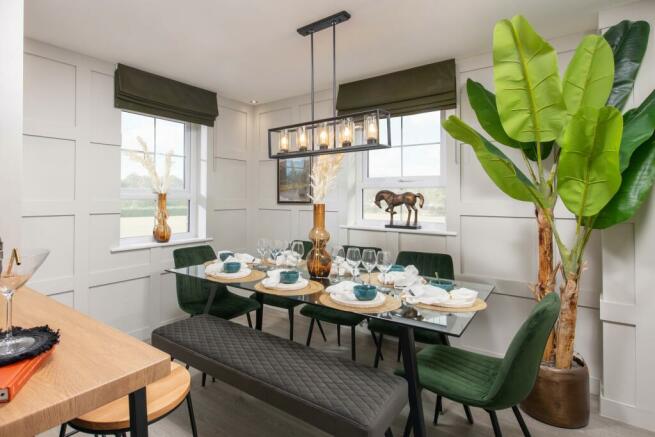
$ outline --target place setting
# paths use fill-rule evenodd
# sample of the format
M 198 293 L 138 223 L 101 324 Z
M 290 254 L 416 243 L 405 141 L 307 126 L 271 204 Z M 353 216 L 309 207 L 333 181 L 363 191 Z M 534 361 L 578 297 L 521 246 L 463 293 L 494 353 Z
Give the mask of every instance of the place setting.
M 257 281 L 265 277 L 267 273 L 248 267 L 257 260 L 248 254 L 238 254 L 227 251 L 218 251 L 218 258 L 205 264 L 205 274 L 207 279 L 223 283 L 231 283 Z M 246 261 L 251 258 L 250 264 Z
M 255 290 L 267 294 L 282 296 L 298 296 L 311 294 L 322 291 L 324 289 L 323 285 L 316 281 L 305 279 L 298 270 L 274 269 L 266 272 L 267 277 L 255 285 Z
M 406 303 L 413 305 L 420 308 L 443 312 L 460 313 L 481 311 L 487 308 L 486 302 L 478 297 L 478 292 L 464 287 L 457 288 L 454 281 L 439 279 L 435 279 L 426 283 L 418 282 L 404 290 L 401 295 Z

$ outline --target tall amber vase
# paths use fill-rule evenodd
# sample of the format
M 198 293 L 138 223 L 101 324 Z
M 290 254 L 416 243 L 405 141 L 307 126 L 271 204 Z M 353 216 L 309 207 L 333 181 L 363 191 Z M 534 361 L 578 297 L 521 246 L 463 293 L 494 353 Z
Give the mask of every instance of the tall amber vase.
M 313 204 L 313 218 L 314 226 L 309 233 L 309 238 L 312 242 L 313 246 L 307 257 L 307 265 L 308 271 L 312 277 L 324 278 L 328 277 L 331 269 L 332 260 L 330 254 L 326 249 L 327 243 L 331 237 L 325 226 L 325 204 Z
M 155 215 L 155 224 L 153 230 L 153 237 L 158 242 L 168 242 L 171 237 L 171 228 L 167 222 L 168 217 L 169 217 L 166 204 L 166 193 L 158 193 L 157 204 Z

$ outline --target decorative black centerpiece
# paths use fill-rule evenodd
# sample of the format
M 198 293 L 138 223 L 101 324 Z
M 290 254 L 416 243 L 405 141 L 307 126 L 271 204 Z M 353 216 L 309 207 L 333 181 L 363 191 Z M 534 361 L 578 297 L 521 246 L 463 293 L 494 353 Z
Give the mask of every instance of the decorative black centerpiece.
M 375 204 L 378 208 L 382 208 L 381 201 L 385 201 L 387 205 L 385 212 L 390 213 L 390 223 L 385 225 L 386 228 L 415 229 L 419 229 L 422 227 L 417 223 L 418 211 L 416 204 L 418 199 L 419 204 L 419 208 L 423 208 L 424 204 L 424 196 L 420 193 L 415 193 L 407 192 L 400 194 L 396 194 L 388 190 L 380 190 L 375 197 Z M 408 213 L 407 221 L 405 225 L 394 225 L 393 220 L 396 213 L 394 210 L 396 206 L 404 205 L 406 206 Z M 414 218 L 413 225 L 410 225 L 410 221 L 413 210 L 414 214 Z
M 33 358 L 49 350 L 59 342 L 60 335 L 58 330 L 54 331 L 47 325 L 45 326 L 35 327 L 27 329 L 16 327 L 12 327 L 12 337 L 23 339 L 28 339 L 27 344 L 24 348 L 20 349 L 12 354 L 0 355 L 0 367 L 29 358 Z M 5 336 L 8 332 L 0 330 L 0 336 Z

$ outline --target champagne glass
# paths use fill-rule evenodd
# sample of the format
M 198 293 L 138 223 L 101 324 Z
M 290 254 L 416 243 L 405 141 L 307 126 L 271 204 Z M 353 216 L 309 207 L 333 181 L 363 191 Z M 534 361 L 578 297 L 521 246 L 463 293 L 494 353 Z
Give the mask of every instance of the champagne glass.
M 371 277 L 373 269 L 376 267 L 376 254 L 374 249 L 365 249 L 362 253 L 362 263 L 368 274 L 368 284 L 371 285 Z
M 343 246 L 334 246 L 331 253 L 333 261 L 337 269 L 337 274 L 336 281 L 337 283 L 341 281 L 340 269 L 345 260 L 345 254 Z
M 356 269 L 357 269 L 361 261 L 361 253 L 359 248 L 348 248 L 346 255 L 346 260 L 351 269 L 353 278 L 357 273 Z
M 393 263 L 392 257 L 389 251 L 382 250 L 377 253 L 376 261 L 378 270 L 382 273 L 382 279 L 381 281 L 384 285 L 386 282 L 386 275 L 390 269 Z
M 12 314 L 12 302 L 15 292 L 27 282 L 47 258 L 49 251 L 44 249 L 35 249 L 21 253 L 17 249 L 13 249 L 9 261 L 5 263 L 5 267 L 0 264 L 0 291 L 6 300 L 6 330 L 4 338 L 0 340 L 0 356 L 7 356 L 14 355 L 28 348 L 36 341 L 30 337 L 13 337 Z
M 297 268 L 304 255 L 304 245 L 302 241 L 298 240 L 294 240 L 291 245 L 291 252 L 295 262 L 294 261 L 294 266 Z

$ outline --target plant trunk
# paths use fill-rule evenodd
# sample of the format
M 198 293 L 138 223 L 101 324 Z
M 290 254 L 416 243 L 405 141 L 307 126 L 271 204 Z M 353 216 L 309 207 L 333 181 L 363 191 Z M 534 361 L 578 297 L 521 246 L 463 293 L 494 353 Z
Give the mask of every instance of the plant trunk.
M 577 316 L 577 308 L 579 289 L 579 272 L 568 272 L 566 275 L 566 282 L 562 287 L 560 292 L 561 298 L 561 307 L 556 336 L 557 340 L 556 348 L 555 367 L 559 369 L 567 369 L 571 367 L 573 358 L 573 349 L 574 345 Z
M 536 208 L 535 212 L 538 226 L 539 252 L 538 277 L 538 281 L 535 287 L 535 297 L 539 300 L 554 290 L 553 253 L 553 239 L 552 228 L 547 216 L 552 215 L 552 209 L 546 209 Z M 554 331 L 551 331 L 543 355 L 543 361 L 552 361 L 554 350 Z

